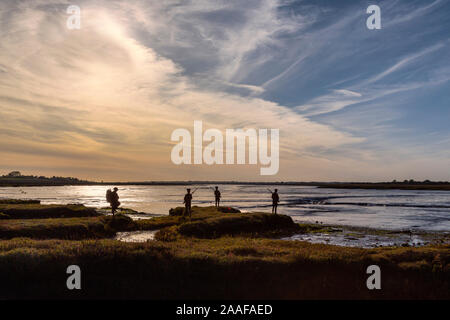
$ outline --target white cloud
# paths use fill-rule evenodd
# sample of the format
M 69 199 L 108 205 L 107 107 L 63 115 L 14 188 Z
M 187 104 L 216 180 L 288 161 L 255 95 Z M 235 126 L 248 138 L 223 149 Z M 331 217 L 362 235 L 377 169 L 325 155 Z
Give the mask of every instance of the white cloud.
M 346 96 L 356 97 L 360 97 L 363 95 L 361 94 L 360 93 L 349 90 L 344 89 L 340 89 L 338 90 L 334 90 L 335 94 L 336 93 L 342 94 Z
M 436 0 L 427 5 L 414 9 L 411 7 L 405 6 L 401 6 L 402 10 L 403 11 L 395 16 L 391 16 L 389 20 L 388 18 L 384 24 L 384 27 L 389 27 L 416 19 L 423 16 L 432 9 L 436 8 L 439 4 L 443 2 L 442 0 Z M 391 7 L 391 9 L 395 10 L 395 7 Z
M 364 33 L 365 29 L 348 32 L 359 19 L 364 18 L 364 10 L 355 10 L 320 29 L 306 30 L 322 11 L 306 12 L 299 15 L 280 13 L 276 0 L 252 1 L 151 1 L 135 0 L 127 1 L 79 0 L 82 11 L 82 30 L 70 31 L 65 28 L 67 0 L 13 1 L 0 2 L 0 168 L 16 165 L 52 174 L 69 174 L 98 179 L 255 179 L 258 169 L 213 167 L 174 167 L 170 161 L 170 134 L 174 128 L 192 128 L 193 120 L 202 120 L 205 126 L 219 129 L 244 127 L 279 128 L 281 135 L 281 165 L 279 179 L 349 179 L 371 174 L 375 177 L 395 173 L 394 167 L 384 168 L 385 159 L 403 160 L 402 166 L 408 167 L 405 158 L 413 158 L 414 149 L 406 156 L 395 158 L 395 144 L 387 149 L 366 150 L 365 127 L 384 132 L 386 127 L 378 122 L 379 113 L 369 113 L 373 123 L 367 120 L 367 110 L 345 115 L 346 122 L 317 123 L 307 117 L 341 110 L 351 105 L 369 103 L 374 110 L 382 105 L 376 99 L 441 83 L 449 80 L 449 69 L 427 70 L 428 78 L 386 85 L 382 80 L 422 61 L 441 48 L 442 44 L 402 56 L 390 67 L 365 73 L 353 70 L 343 73 L 347 79 L 342 82 L 339 77 L 329 77 L 325 71 L 367 53 L 388 50 Z M 301 81 L 297 92 L 287 92 L 302 98 L 304 87 L 317 89 L 318 96 L 293 109 L 276 102 L 261 99 L 295 80 Z M 300 86 L 316 76 L 328 91 L 324 93 L 322 87 Z M 355 47 L 355 39 L 362 39 L 370 45 Z M 390 110 L 382 119 L 392 120 L 394 112 Z M 361 136 L 353 136 L 347 132 L 359 132 Z M 388 145 L 387 141 L 376 141 Z
M 129 2 L 120 4 L 131 10 L 118 11 L 110 8 L 82 3 L 82 30 L 66 30 L 65 25 L 66 14 L 63 6 L 57 6 L 56 13 L 34 4 L 16 11 L 11 11 L 12 18 L 7 28 L 0 29 L 0 65 L 5 66 L 5 72 L 0 77 L 0 95 L 4 105 L 0 111 L 2 128 L 0 145 L 9 162 L 16 154 L 16 164 L 34 163 L 47 166 L 51 164 L 55 170 L 69 167 L 97 169 L 103 174 L 109 167 L 111 176 L 125 179 L 135 177 L 153 179 L 189 177 L 191 168 L 173 168 L 169 160 L 171 131 L 180 127 L 191 128 L 194 120 L 203 120 L 205 125 L 221 129 L 238 127 L 281 128 L 281 157 L 286 157 L 303 149 L 313 147 L 334 148 L 361 140 L 327 126 L 316 123 L 279 104 L 252 97 L 244 97 L 225 92 L 206 90 L 197 86 L 189 74 L 170 58 L 162 56 L 135 34 L 136 27 L 134 19 L 146 21 L 144 16 L 138 16 Z M 265 25 L 262 20 L 273 15 L 274 1 L 266 1 L 262 7 L 268 16 L 261 15 L 250 22 L 242 39 L 236 33 L 226 34 L 223 40 L 216 34 L 213 41 L 224 42 L 215 46 L 222 60 L 218 69 L 225 72 L 224 83 L 238 71 L 241 59 L 250 51 L 270 39 L 272 24 Z M 193 4 L 190 12 L 215 12 L 208 2 Z M 263 91 L 261 87 L 230 83 L 257 93 Z M 179 12 L 167 14 L 167 26 Z M 156 31 L 163 21 L 149 22 Z M 252 41 L 252 31 L 259 28 L 264 31 L 255 35 Z M 177 30 L 172 30 L 174 42 L 178 40 Z M 276 32 L 287 30 L 279 26 Z M 167 10 L 174 10 L 168 3 Z M 142 15 L 147 11 L 136 11 Z M 228 171 L 222 178 L 230 176 Z M 51 2 L 57 5 L 65 2 Z
M 437 44 L 422 50 L 418 53 L 410 54 L 403 58 L 398 62 L 384 71 L 369 79 L 365 81 L 365 84 L 368 84 L 376 82 L 386 77 L 417 60 L 446 46 L 442 43 Z

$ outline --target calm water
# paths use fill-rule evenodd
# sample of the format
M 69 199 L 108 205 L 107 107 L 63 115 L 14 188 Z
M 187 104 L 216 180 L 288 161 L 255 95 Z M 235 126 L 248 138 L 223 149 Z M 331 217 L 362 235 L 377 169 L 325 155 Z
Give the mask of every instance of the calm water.
M 365 190 L 353 189 L 320 189 L 315 187 L 293 186 L 278 186 L 281 200 L 278 212 L 289 215 L 296 221 L 320 222 L 334 224 L 372 227 L 376 228 L 399 229 L 407 228 L 438 231 L 450 231 L 450 191 Z M 40 199 L 43 204 L 56 204 L 81 203 L 88 206 L 101 207 L 108 205 L 105 200 L 105 193 L 108 186 L 65 186 L 63 187 L 42 187 L 0 188 L 0 198 L 31 199 Z M 119 186 L 119 193 L 122 206 L 149 213 L 160 214 L 167 214 L 170 207 L 181 206 L 185 188 L 181 186 L 130 186 Z M 220 186 L 224 206 L 236 207 L 243 211 L 249 211 L 270 212 L 271 197 L 265 186 L 234 185 Z M 193 205 L 207 206 L 213 204 L 213 189 L 201 185 L 194 195 Z

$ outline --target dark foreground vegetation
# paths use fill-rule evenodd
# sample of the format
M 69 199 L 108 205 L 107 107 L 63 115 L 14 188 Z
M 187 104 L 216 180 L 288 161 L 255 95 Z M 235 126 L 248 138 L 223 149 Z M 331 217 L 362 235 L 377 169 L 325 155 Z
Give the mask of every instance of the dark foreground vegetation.
M 18 237 L 26 237 L 36 239 L 62 239 L 71 240 L 92 239 L 113 237 L 117 232 L 111 228 L 107 228 L 100 218 L 94 217 L 90 217 L 88 218 L 67 218 L 45 219 L 10 220 L 0 222 L 0 239 L 10 239 Z
M 299 230 L 299 226 L 293 222 L 290 217 L 282 215 L 275 215 L 260 213 L 244 214 L 240 213 L 230 214 L 230 212 L 240 212 L 234 209 L 217 209 L 213 207 L 193 207 L 193 214 L 191 219 L 182 217 L 183 208 L 178 208 L 171 210 L 177 214 L 134 221 L 122 213 L 115 216 L 106 216 L 98 214 L 96 210 L 82 205 L 45 205 L 24 203 L 20 205 L 13 200 L 11 204 L 6 202 L 0 205 L 0 239 L 11 239 L 15 237 L 27 237 L 35 239 L 57 239 L 78 240 L 87 239 L 110 238 L 120 231 L 158 230 L 162 233 L 171 235 L 171 237 L 164 240 L 173 241 L 182 236 L 193 236 L 201 238 L 214 238 L 225 235 L 273 236 L 290 234 Z M 121 210 L 125 212 L 133 213 L 133 210 Z
M 183 208 L 179 207 L 171 210 L 169 216 L 155 218 L 147 220 L 141 220 L 135 221 L 138 230 L 160 230 L 156 235 L 158 240 L 169 241 L 174 241 L 180 237 L 215 238 L 223 236 L 238 236 L 259 237 L 272 237 L 291 234 L 299 231 L 300 227 L 288 216 L 282 215 L 276 215 L 265 213 L 239 213 L 241 211 L 231 208 L 200 207 L 194 206 L 192 209 L 192 216 L 190 219 L 182 216 Z
M 224 214 L 220 211 L 216 211 L 214 207 L 206 208 L 197 208 L 194 208 L 194 217 L 196 216 L 195 211 L 199 212 L 199 215 L 203 214 L 205 218 L 199 218 L 181 223 L 161 229 L 155 236 L 156 240 L 169 241 L 174 241 L 181 237 L 193 237 L 207 239 L 211 239 L 226 236 L 266 237 L 274 237 L 293 234 L 300 231 L 299 225 L 294 223 L 291 217 L 283 215 L 277 215 L 265 213 L 231 214 Z
M 89 208 L 79 204 L 61 205 L 43 205 L 36 203 L 28 203 L 24 204 L 13 201 L 11 203 L 7 203 L 0 203 L 0 211 L 1 215 L 0 219 L 41 219 L 45 218 L 86 217 L 90 217 L 99 216 L 99 215 L 94 208 Z
M 0 242 L 0 298 L 140 298 L 163 299 L 315 299 L 319 298 L 358 299 L 385 298 L 394 299 L 403 298 L 450 299 L 449 274 L 450 246 L 411 248 L 358 249 L 279 240 L 224 237 L 211 240 L 183 239 L 173 242 L 124 243 L 112 240 L 91 240 L 77 241 L 16 239 Z M 382 290 L 371 291 L 366 288 L 366 267 L 373 264 L 379 265 L 382 271 Z M 69 291 L 66 287 L 67 267 L 73 264 L 80 266 L 82 273 L 82 290 Z
M 192 220 L 181 217 L 182 209 L 174 208 L 170 216 L 134 221 L 124 215 L 106 216 L 94 214 L 90 216 L 76 215 L 82 212 L 90 212 L 90 208 L 82 207 L 60 206 L 60 214 L 56 215 L 51 207 L 28 203 L 18 204 L 5 201 L 4 206 L 22 206 L 22 211 L 9 211 L 10 215 L 22 214 L 24 218 L 0 220 L 0 248 L 0 299 L 49 298 L 116 298 L 135 299 L 139 298 L 162 299 L 318 299 L 330 298 L 347 299 L 417 299 L 450 299 L 450 245 L 436 245 L 417 248 L 385 248 L 367 249 L 315 244 L 305 242 L 276 240 L 267 238 L 297 232 L 313 232 L 325 226 L 296 225 L 288 216 L 259 213 L 244 214 L 228 208 L 217 210 L 213 207 L 193 207 Z M 143 243 L 126 243 L 110 239 L 117 231 L 158 230 L 155 241 Z M 366 268 L 373 264 L 380 266 L 382 273 L 382 290 L 369 291 L 366 286 Z M 66 287 L 68 265 L 79 265 L 82 271 L 82 290 L 71 290 Z M 47 208 L 52 214 L 53 218 L 47 218 Z
M 0 239 L 11 239 L 17 237 L 26 237 L 36 239 L 61 239 L 74 240 L 104 238 L 113 237 L 117 231 L 123 231 L 135 228 L 131 219 L 121 214 L 114 219 L 100 214 L 93 208 L 86 207 L 80 204 L 58 205 L 42 205 L 34 201 L 2 200 L 0 203 Z

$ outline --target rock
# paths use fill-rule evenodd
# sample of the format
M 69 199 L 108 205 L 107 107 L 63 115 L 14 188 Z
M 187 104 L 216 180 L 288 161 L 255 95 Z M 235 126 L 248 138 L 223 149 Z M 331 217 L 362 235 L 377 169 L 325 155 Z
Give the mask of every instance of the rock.
M 178 207 L 176 208 L 171 208 L 169 211 L 169 215 L 172 216 L 182 216 L 184 212 L 184 208 L 182 207 Z
M 0 213 L 0 220 L 9 219 L 10 219 L 10 216 L 1 212 Z
M 116 231 L 124 231 L 133 230 L 135 226 L 135 224 L 133 220 L 129 217 L 125 215 L 119 214 L 114 215 L 116 216 L 109 215 L 111 216 L 105 216 L 101 218 L 101 220 L 105 225 L 106 227 Z
M 217 210 L 223 213 L 241 213 L 241 211 L 237 209 L 230 207 L 219 207 Z

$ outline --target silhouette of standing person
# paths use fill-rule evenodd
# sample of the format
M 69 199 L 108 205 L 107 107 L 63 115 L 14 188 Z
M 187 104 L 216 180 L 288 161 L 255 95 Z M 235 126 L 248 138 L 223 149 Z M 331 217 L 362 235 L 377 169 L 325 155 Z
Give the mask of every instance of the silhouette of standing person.
M 189 218 L 191 218 L 191 208 L 192 198 L 192 194 L 190 193 L 191 189 L 188 188 L 187 190 L 187 194 L 184 196 L 184 200 L 185 208 L 184 215 L 185 217 L 188 213 L 189 214 Z
M 121 204 L 119 201 L 118 189 L 119 188 L 115 187 L 112 192 L 110 189 L 107 190 L 106 197 L 107 202 L 109 202 L 111 206 L 112 213 L 113 217 L 120 204 Z
M 278 189 L 275 189 L 273 193 L 269 188 L 269 190 L 272 194 L 272 213 L 277 214 L 277 208 L 278 204 L 280 201 L 278 191 Z
M 218 186 L 216 186 L 214 191 L 215 199 L 215 207 L 217 207 L 217 209 L 220 205 L 221 194 L 218 188 Z

